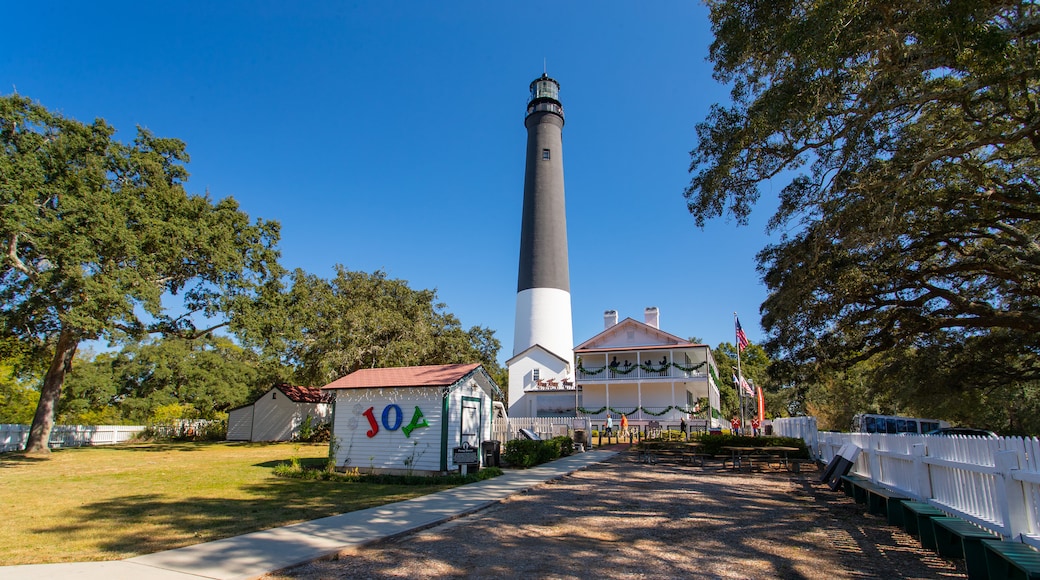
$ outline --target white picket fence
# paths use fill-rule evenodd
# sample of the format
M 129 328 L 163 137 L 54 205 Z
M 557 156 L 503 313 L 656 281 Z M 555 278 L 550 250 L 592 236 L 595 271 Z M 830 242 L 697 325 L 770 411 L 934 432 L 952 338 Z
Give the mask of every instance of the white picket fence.
M 591 419 L 587 417 L 576 418 L 572 417 L 545 417 L 527 418 L 523 417 L 509 418 L 508 422 L 498 421 L 493 426 L 493 438 L 503 443 L 511 440 L 520 438 L 520 429 L 527 429 L 537 434 L 545 440 L 555 436 L 572 434 L 576 430 L 584 430 L 587 442 L 591 436 Z
M 813 459 L 820 459 L 815 454 L 819 446 L 818 435 L 817 421 L 815 417 L 790 417 L 772 419 L 773 435 L 779 436 L 800 438 L 804 440 Z
M 828 463 L 845 443 L 851 443 L 862 449 L 850 472 L 869 478 L 874 483 L 882 484 L 1009 538 L 1040 548 L 1040 439 L 1013 437 L 993 438 L 822 432 L 818 434 L 818 458 Z
M 49 442 L 50 448 L 108 445 L 126 442 L 145 429 L 144 426 L 111 425 L 93 426 L 69 425 L 56 425 L 52 430 Z M 0 424 L 0 452 L 18 451 L 24 449 L 30 430 L 30 425 L 8 424 Z

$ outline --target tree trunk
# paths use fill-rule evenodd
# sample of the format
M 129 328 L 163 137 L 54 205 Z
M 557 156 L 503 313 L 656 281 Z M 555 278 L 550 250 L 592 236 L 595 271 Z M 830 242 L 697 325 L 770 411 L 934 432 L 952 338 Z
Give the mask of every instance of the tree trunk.
M 42 454 L 50 453 L 49 440 L 55 419 L 55 410 L 59 399 L 65 376 L 70 371 L 73 358 L 78 346 L 78 340 L 70 332 L 63 330 L 60 334 L 55 350 L 54 357 L 44 380 L 38 404 L 25 448 L 25 453 Z

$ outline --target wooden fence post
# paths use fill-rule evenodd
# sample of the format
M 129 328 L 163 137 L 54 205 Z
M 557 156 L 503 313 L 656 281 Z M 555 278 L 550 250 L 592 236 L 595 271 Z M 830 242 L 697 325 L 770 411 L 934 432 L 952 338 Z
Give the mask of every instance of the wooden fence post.
M 869 444 L 865 450 L 868 454 L 867 458 L 870 472 L 869 477 L 872 482 L 877 484 L 882 482 L 881 457 L 879 453 L 881 442 L 878 437 L 871 435 L 869 439 Z
M 917 443 L 912 445 L 911 450 L 911 455 L 913 459 L 913 482 L 914 488 L 912 491 L 917 494 L 919 499 L 924 500 L 931 499 L 933 496 L 931 487 L 930 466 L 922 459 L 928 455 L 927 446 L 925 443 Z
M 1026 489 L 1024 483 L 1014 478 L 1011 473 L 1020 469 L 1020 459 L 1018 453 L 1011 451 L 998 451 L 994 457 L 997 474 L 1003 481 L 996 486 L 997 501 L 1008 537 L 1013 540 L 1020 540 L 1022 533 L 1029 533 L 1028 520 L 1028 514 L 1029 506 L 1026 495 Z

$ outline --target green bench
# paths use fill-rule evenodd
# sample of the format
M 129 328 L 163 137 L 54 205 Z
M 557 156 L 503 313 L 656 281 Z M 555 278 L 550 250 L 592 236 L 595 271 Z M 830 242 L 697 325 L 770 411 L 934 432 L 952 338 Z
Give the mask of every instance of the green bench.
M 858 502 L 866 505 L 868 513 L 884 516 L 890 524 L 902 527 L 903 523 L 903 512 L 899 504 L 911 500 L 904 492 L 890 489 L 880 485 L 875 484 L 866 478 L 854 475 L 844 475 L 842 481 L 846 494 L 852 497 Z
M 840 477 L 845 494 L 860 503 L 866 503 L 866 491 L 860 484 L 870 481 L 866 478 L 858 475 L 848 474 Z
M 885 516 L 889 524 L 902 526 L 903 515 L 900 503 L 906 501 L 910 501 L 910 498 L 900 491 L 893 490 L 870 483 L 864 486 L 867 492 L 867 511 L 872 514 Z
M 988 577 L 995 580 L 1040 579 L 1040 552 L 1025 544 L 1017 542 L 984 539 L 980 541 L 983 546 L 988 573 Z
M 986 560 L 985 551 L 982 545 L 982 540 L 999 540 L 999 536 L 958 517 L 939 516 L 930 519 L 933 529 L 938 554 L 942 557 L 949 559 L 964 559 L 969 580 L 984 579 L 989 578 Z
M 923 547 L 930 549 L 936 549 L 934 530 L 930 520 L 935 517 L 945 517 L 949 514 L 925 502 L 909 501 L 902 501 L 901 505 L 903 512 L 903 518 L 904 528 L 908 534 L 918 537 Z

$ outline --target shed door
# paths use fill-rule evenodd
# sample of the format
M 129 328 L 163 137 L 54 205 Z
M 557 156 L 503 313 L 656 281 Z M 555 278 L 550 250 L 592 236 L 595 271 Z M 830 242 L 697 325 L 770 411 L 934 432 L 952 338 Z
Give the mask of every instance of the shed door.
M 474 447 L 478 447 L 480 442 L 480 400 L 475 398 L 463 397 L 461 409 L 461 429 L 460 444 L 467 443 Z

